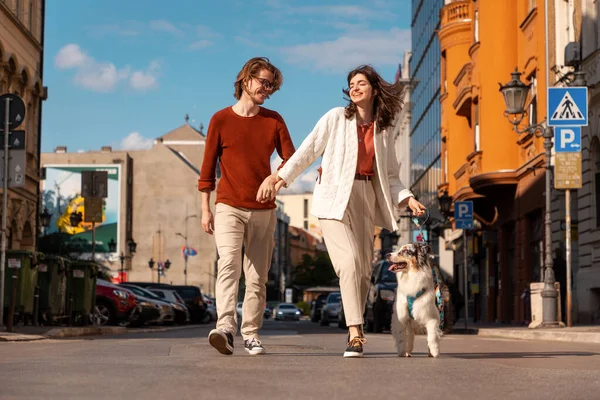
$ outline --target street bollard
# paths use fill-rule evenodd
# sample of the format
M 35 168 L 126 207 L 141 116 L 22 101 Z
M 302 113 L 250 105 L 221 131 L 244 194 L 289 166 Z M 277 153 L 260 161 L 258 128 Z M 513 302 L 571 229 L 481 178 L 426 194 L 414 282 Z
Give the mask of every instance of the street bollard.
M 34 298 L 33 319 L 33 326 L 39 326 L 39 320 L 38 322 L 39 314 L 39 293 L 40 289 L 39 286 L 35 286 L 34 291 Z
M 13 328 L 14 316 L 16 300 L 16 293 L 17 289 L 18 275 L 14 274 L 16 275 L 12 275 L 12 284 L 13 282 L 11 296 L 8 313 L 6 326 L 7 328 L 7 332 L 13 332 Z

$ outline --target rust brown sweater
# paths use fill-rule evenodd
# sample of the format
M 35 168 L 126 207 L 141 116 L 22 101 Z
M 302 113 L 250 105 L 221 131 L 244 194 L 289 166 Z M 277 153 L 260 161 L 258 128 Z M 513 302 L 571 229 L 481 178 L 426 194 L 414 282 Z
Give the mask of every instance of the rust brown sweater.
M 280 169 L 295 151 L 294 146 L 283 118 L 277 112 L 260 107 L 259 113 L 252 117 L 243 117 L 236 114 L 230 106 L 214 114 L 209 124 L 202 167 L 198 184 L 198 191 L 213 191 L 215 187 L 217 162 L 220 162 L 221 176 L 217 190 L 216 203 L 223 203 L 231 206 L 252 209 L 268 209 L 276 207 L 275 202 L 260 203 L 256 201 L 256 195 L 261 184 L 267 176 L 271 174 L 270 158 L 275 149 L 283 160 Z

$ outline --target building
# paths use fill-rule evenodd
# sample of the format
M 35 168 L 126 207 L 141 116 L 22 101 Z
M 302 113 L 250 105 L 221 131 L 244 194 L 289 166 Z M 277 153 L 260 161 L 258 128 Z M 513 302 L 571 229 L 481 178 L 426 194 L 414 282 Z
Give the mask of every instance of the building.
M 410 165 L 410 156 L 411 110 L 412 106 L 411 99 L 411 93 L 409 67 L 411 56 L 411 52 L 405 52 L 403 62 L 399 67 L 395 79 L 396 83 L 402 81 L 407 83 L 406 89 L 404 94 L 402 110 L 397 115 L 393 130 L 395 152 L 400 166 L 399 177 L 402 183 L 407 187 L 411 187 Z M 411 241 L 411 232 L 412 232 L 410 219 L 406 218 L 401 218 L 398 225 L 398 230 L 399 236 L 397 244 L 400 246 Z
M 583 61 L 582 66 L 589 89 L 589 108 L 588 113 L 589 125 L 582 129 L 583 186 L 577 193 L 579 207 L 575 208 L 578 222 L 579 268 L 575 275 L 574 282 L 575 287 L 574 296 L 577 306 L 578 316 L 578 322 L 584 324 L 600 324 L 600 21 L 600 2 L 593 0 L 581 0 L 582 19 L 581 40 Z
M 271 266 L 269 273 L 269 278 L 267 284 L 267 299 L 276 299 L 283 302 L 285 298 L 285 288 L 291 285 L 292 275 L 292 264 L 290 263 L 291 251 L 289 226 L 290 228 L 290 218 L 285 212 L 284 207 L 284 203 L 279 200 L 276 200 L 277 207 L 276 212 L 277 219 L 274 236 L 274 245 Z
M 205 139 L 203 132 L 189 125 L 186 118 L 186 123 L 156 139 L 151 149 L 132 151 L 114 151 L 109 147 L 103 147 L 101 151 L 81 153 L 68 153 L 66 147 L 57 147 L 55 153 L 42 153 L 42 164 L 46 173 L 46 179 L 43 183 L 45 206 L 54 214 L 48 234 L 56 230 L 57 221 L 68 219 L 68 214 L 84 206 L 81 197 L 81 169 L 105 170 L 109 171 L 108 196 L 104 201 L 105 220 L 96 227 L 96 257 L 105 261 L 115 273 L 121 269 L 119 255 L 125 255 L 124 270 L 128 281 L 158 281 L 158 266 L 170 261 L 170 268 L 160 275 L 161 282 L 185 283 L 202 287 L 206 293 L 214 294 L 215 276 L 216 247 L 213 236 L 205 233 L 201 225 L 201 197 L 196 190 Z M 91 242 L 89 227 L 82 223 L 80 230 L 72 232 L 74 238 L 79 234 L 84 241 Z M 136 254 L 129 254 L 127 243 L 132 239 L 137 243 Z M 184 257 L 183 250 L 186 244 L 198 253 L 194 256 Z M 109 252 L 108 243 L 113 238 L 117 245 L 116 252 Z M 88 245 L 81 256 L 90 258 Z M 148 268 L 151 258 L 154 262 L 153 269 Z
M 475 229 L 468 233 L 467 243 L 462 242 L 460 229 L 446 236 L 447 244 L 455 250 L 455 270 L 459 277 L 461 292 L 464 279 L 462 260 L 465 248 L 468 256 L 468 274 L 471 314 L 478 320 L 517 323 L 531 320 L 527 293 L 531 283 L 543 282 L 544 272 L 545 155 L 542 139 L 528 133 L 518 135 L 504 115 L 505 105 L 497 84 L 507 82 L 515 68 L 522 73 L 521 79 L 530 86 L 527 102 L 527 113 L 519 128 L 541 123 L 546 119 L 547 86 L 562 86 L 569 82 L 564 78 L 572 71 L 564 57 L 566 44 L 579 40 L 581 21 L 579 1 L 550 1 L 548 12 L 550 37 L 546 38 L 544 0 L 512 0 L 508 2 L 474 1 L 447 1 L 442 11 L 439 35 L 441 46 L 442 163 L 443 167 L 441 191 L 448 191 L 455 201 L 470 200 L 474 203 Z M 553 256 L 564 252 L 564 193 L 553 189 L 552 198 Z M 566 276 L 564 264 L 556 263 L 556 278 L 564 290 Z M 577 270 L 577 246 L 575 242 L 573 251 L 574 270 Z M 548 65 L 546 69 L 546 41 L 549 49 Z
M 290 264 L 292 269 L 302 263 L 305 255 L 307 255 L 313 258 L 316 257 L 319 251 L 326 251 L 326 248 L 322 239 L 316 236 L 304 229 L 299 227 L 289 226 L 290 257 Z
M 441 155 L 442 141 L 440 133 L 441 121 L 440 87 L 441 71 L 441 63 L 440 42 L 437 34 L 440 27 L 440 13 L 445 0 L 412 0 L 412 17 L 411 21 L 412 45 L 410 58 L 405 55 L 405 63 L 408 59 L 408 66 L 403 68 L 411 83 L 409 96 L 410 140 L 410 188 L 420 202 L 424 204 L 430 212 L 430 218 L 423 228 L 426 239 L 430 244 L 440 266 L 449 278 L 453 277 L 452 252 L 447 251 L 444 244 L 438 240 L 444 229 L 445 218 L 440 215 L 438 208 L 438 188 L 442 181 L 442 170 Z M 412 231 L 410 241 L 416 240 L 420 232 L 410 223 Z
M 312 192 L 306 192 L 308 193 L 292 194 L 288 194 L 282 193 L 277 195 L 277 199 L 284 203 L 286 212 L 290 219 L 289 226 L 300 227 L 308 231 L 319 238 L 323 237 L 317 217 L 313 216 L 310 211 L 312 206 Z
M 0 4 L 0 94 L 15 93 L 23 99 L 26 107 L 25 120 L 18 129 L 25 131 L 25 146 L 23 151 L 25 159 L 25 175 L 24 186 L 12 188 L 8 193 L 7 216 L 7 249 L 15 249 L 34 250 L 36 246 L 38 227 L 38 216 L 40 212 L 38 207 L 40 171 L 41 131 L 42 105 L 47 96 L 47 88 L 43 87 L 45 0 L 2 0 Z

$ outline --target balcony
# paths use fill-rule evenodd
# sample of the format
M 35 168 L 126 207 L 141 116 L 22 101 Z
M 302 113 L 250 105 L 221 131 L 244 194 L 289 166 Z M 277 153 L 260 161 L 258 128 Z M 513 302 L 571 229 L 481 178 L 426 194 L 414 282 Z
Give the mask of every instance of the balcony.
M 441 28 L 446 26 L 452 24 L 464 22 L 470 22 L 472 18 L 472 0 L 462 0 L 460 1 L 455 1 L 451 3 L 444 6 L 441 11 L 440 16 Z
M 472 91 L 472 64 L 469 62 L 463 66 L 453 82 L 456 88 L 456 97 L 453 103 L 453 107 L 457 115 L 468 117 L 471 113 Z

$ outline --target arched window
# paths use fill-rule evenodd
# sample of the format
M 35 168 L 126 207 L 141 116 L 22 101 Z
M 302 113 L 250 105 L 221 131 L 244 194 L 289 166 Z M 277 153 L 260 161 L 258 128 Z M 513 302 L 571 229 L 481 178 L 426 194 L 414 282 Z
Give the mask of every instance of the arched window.
M 593 209 L 595 212 L 595 218 L 591 217 L 596 220 L 596 228 L 600 228 L 600 140 L 596 136 L 592 141 L 590 149 L 590 156 L 592 183 L 592 198 L 595 203 Z

